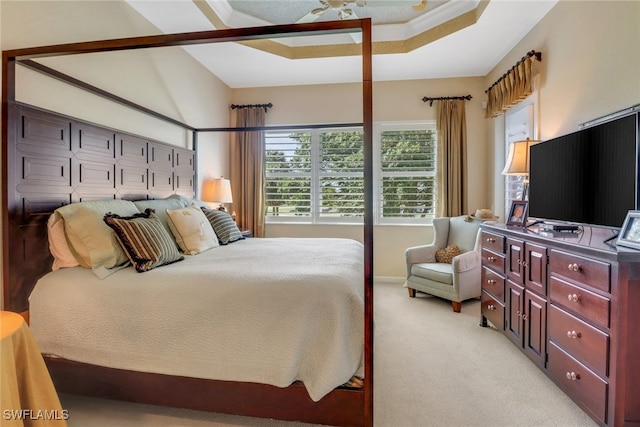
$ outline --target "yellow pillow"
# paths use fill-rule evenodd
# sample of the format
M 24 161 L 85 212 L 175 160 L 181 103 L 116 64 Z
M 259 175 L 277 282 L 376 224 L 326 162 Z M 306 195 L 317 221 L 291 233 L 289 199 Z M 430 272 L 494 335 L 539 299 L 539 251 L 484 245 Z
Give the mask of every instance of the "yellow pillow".
M 458 255 L 462 253 L 456 244 L 452 244 L 443 249 L 436 251 L 436 261 L 440 263 L 452 263 L 452 259 Z

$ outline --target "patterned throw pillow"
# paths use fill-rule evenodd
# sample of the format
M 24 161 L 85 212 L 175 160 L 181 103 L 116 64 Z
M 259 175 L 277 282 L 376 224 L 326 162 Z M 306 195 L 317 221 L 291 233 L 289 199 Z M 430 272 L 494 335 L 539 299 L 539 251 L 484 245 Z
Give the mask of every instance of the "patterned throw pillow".
M 140 213 L 129 217 L 122 217 L 118 215 L 109 213 L 104 216 L 104 222 L 113 229 L 123 249 L 138 272 L 145 272 L 157 267 L 179 261 L 185 258 L 180 254 L 174 241 L 155 214 L 153 209 L 147 208 L 144 213 Z
M 223 211 L 201 207 L 202 210 L 209 221 L 215 232 L 221 245 L 225 245 L 236 241 L 244 239 L 243 235 L 230 215 L 225 211 Z
M 440 263 L 447 263 L 451 264 L 453 258 L 462 253 L 456 244 L 452 244 L 443 249 L 436 251 L 436 261 Z

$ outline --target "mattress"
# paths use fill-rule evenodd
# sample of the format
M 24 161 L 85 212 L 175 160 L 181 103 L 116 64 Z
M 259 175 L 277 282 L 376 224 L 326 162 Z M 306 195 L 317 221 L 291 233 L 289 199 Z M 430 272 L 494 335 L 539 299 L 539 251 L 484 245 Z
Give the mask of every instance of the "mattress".
M 39 280 L 30 297 L 31 328 L 42 353 L 84 363 L 120 369 L 208 379 L 264 383 L 284 388 L 297 380 L 303 382 L 312 400 L 317 401 L 333 389 L 362 373 L 364 332 L 363 245 L 350 239 L 316 238 L 265 238 L 237 241 L 144 273 L 138 273 L 130 266 L 100 280 L 90 269 L 80 267 L 66 268 L 49 273 Z

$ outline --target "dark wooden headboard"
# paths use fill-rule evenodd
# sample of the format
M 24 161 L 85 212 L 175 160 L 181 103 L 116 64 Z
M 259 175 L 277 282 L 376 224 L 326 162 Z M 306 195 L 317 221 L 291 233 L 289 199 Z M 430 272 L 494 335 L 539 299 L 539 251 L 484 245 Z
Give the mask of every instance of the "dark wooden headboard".
M 28 310 L 28 298 L 38 279 L 51 270 L 52 258 L 48 248 L 47 221 L 51 213 L 60 206 L 74 202 L 102 199 L 118 199 L 137 200 L 163 198 L 174 193 L 194 198 L 195 182 L 195 152 L 191 150 L 152 140 L 19 103 L 10 103 L 8 114 L 7 181 L 3 190 L 7 192 L 7 212 L 3 217 L 8 222 L 5 227 L 10 250 L 3 257 L 4 279 L 4 309 L 19 312 Z

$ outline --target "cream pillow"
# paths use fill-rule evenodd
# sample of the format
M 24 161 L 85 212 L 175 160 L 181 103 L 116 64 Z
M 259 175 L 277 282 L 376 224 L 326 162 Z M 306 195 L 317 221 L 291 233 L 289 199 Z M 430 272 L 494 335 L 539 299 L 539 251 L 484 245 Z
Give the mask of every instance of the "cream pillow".
M 80 266 L 80 265 L 68 246 L 67 239 L 65 235 L 64 222 L 63 218 L 55 212 L 49 218 L 47 223 L 49 248 L 54 259 L 52 267 L 52 270 L 55 271 L 61 268 Z
M 206 217 L 199 207 L 195 203 L 187 207 L 166 211 L 169 220 L 168 224 L 175 239 L 182 251 L 187 254 L 194 255 L 220 245 L 214 231 Z
M 55 212 L 63 217 L 66 236 L 69 243 L 69 247 L 81 266 L 92 269 L 101 279 L 108 276 L 114 267 L 120 266 L 129 263 L 128 257 L 122 249 L 113 231 L 103 220 L 105 213 L 113 213 L 123 216 L 130 216 L 140 212 L 133 202 L 124 200 L 97 200 L 74 203 L 60 207 Z

